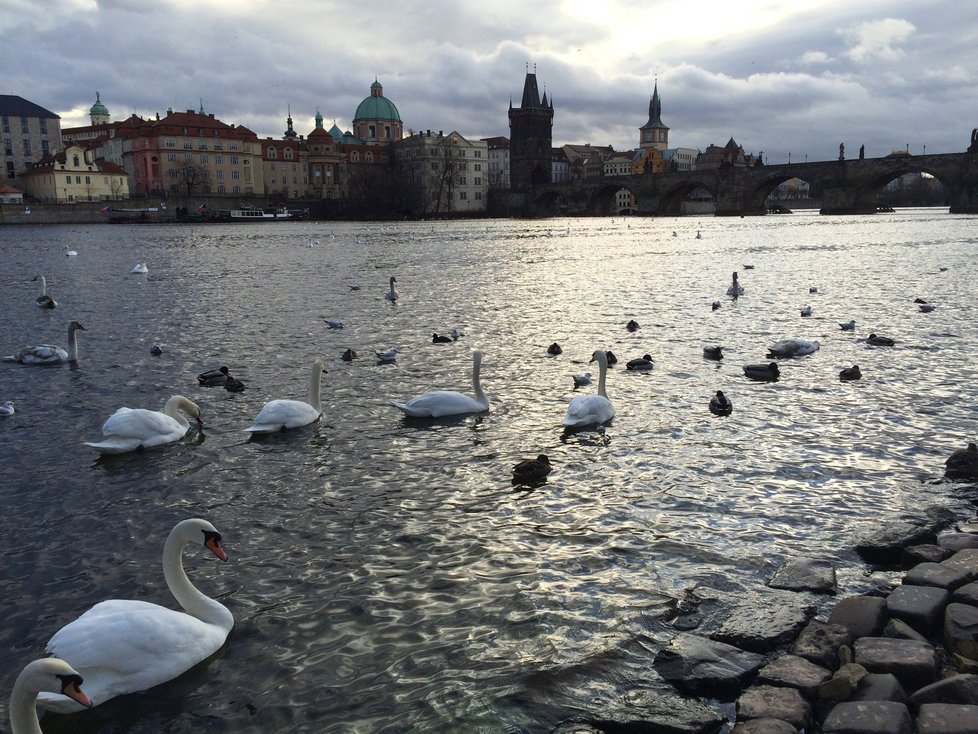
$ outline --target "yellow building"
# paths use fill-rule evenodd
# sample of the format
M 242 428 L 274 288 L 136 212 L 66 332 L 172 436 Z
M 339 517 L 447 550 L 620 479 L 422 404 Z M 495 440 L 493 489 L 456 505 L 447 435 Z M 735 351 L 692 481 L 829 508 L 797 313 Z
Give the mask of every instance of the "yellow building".
M 127 175 L 124 169 L 113 163 L 93 159 L 91 153 L 78 144 L 69 144 L 63 151 L 44 158 L 20 176 L 24 182 L 25 194 L 33 201 L 52 203 L 66 203 L 128 199 L 130 194 Z

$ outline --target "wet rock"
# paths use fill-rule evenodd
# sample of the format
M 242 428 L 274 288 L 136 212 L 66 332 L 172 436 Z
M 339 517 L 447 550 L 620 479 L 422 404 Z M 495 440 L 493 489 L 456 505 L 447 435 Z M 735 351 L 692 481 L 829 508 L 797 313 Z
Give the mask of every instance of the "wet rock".
M 791 653 L 834 671 L 839 665 L 839 649 L 849 643 L 851 637 L 848 629 L 839 625 L 829 624 L 813 621 L 802 631 L 792 647 Z
M 951 703 L 973 705 L 978 705 L 978 675 L 972 674 L 958 674 L 938 681 L 920 689 L 911 696 L 910 703 L 915 709 L 925 703 Z M 978 729 L 978 719 L 976 719 L 976 729 Z
M 822 728 L 823 734 L 913 734 L 913 724 L 909 710 L 905 705 L 893 702 L 844 702 L 834 707 L 827 717 Z
M 971 581 L 978 580 L 978 550 L 974 549 L 964 549 L 956 552 L 949 558 L 941 562 L 941 564 L 952 568 L 959 568 L 969 570 L 972 575 Z
M 888 701 L 909 704 L 909 698 L 906 691 L 894 675 L 881 673 L 868 673 L 860 682 L 858 688 L 850 700 L 857 701 Z
M 868 636 L 876 636 L 880 634 L 886 622 L 887 616 L 886 601 L 883 597 L 871 596 L 854 596 L 841 599 L 835 606 L 828 618 L 828 623 L 846 627 L 850 632 L 850 639 Z
M 796 655 L 785 655 L 776 659 L 761 669 L 758 674 L 757 682 L 761 684 L 794 688 L 811 701 L 816 696 L 819 685 L 831 678 L 831 671 Z
M 929 638 L 917 631 L 901 620 L 897 619 L 890 619 L 885 625 L 882 636 L 891 638 L 913 640 L 926 643 L 929 643 Z
M 928 509 L 919 516 L 904 516 L 898 519 L 883 523 L 881 527 L 856 542 L 856 550 L 866 562 L 876 564 L 896 564 L 899 560 L 905 547 L 916 545 L 937 543 L 937 531 L 954 524 L 955 518 L 952 512 L 946 508 L 939 507 Z
M 955 552 L 969 549 L 973 550 L 978 549 L 978 535 L 970 533 L 949 533 L 938 537 L 937 542 L 939 546 Z
M 589 722 L 602 732 L 618 734 L 643 734 L 647 732 L 663 732 L 663 734 L 711 734 L 718 731 L 727 721 L 727 717 L 715 709 L 697 700 L 684 698 L 671 694 L 664 694 L 649 692 L 643 692 L 636 696 L 629 696 L 628 700 L 629 708 L 634 709 L 634 716 L 629 712 L 621 713 L 612 718 L 596 718 Z
M 723 699 L 735 696 L 746 681 L 760 668 L 764 661 L 762 656 L 729 645 L 692 634 L 681 633 L 656 654 L 653 664 L 658 673 L 684 693 L 704 694 Z
M 974 706 L 938 703 L 930 703 L 921 706 L 917 718 L 917 731 L 923 734 L 974 734 L 978 728 L 978 706 Z
M 767 718 L 761 718 L 740 722 L 739 720 L 731 734 L 797 734 L 798 731 L 796 727 L 783 720 Z
M 796 558 L 785 562 L 775 573 L 769 583 L 772 588 L 796 591 L 811 591 L 816 593 L 835 594 L 837 590 L 837 584 L 835 568 L 829 561 L 809 558 Z
M 878 637 L 868 637 L 857 640 L 854 646 L 856 662 L 872 673 L 892 673 L 909 692 L 934 682 L 936 678 L 937 668 L 937 655 L 935 649 L 928 644 L 910 640 L 902 640 Z
M 900 563 L 901 567 L 909 569 L 922 562 L 933 562 L 938 563 L 953 555 L 953 552 L 936 544 L 923 544 L 909 547 L 903 550 L 901 554 Z
M 833 675 L 831 679 L 820 685 L 818 691 L 819 697 L 844 701 L 849 700 L 856 691 L 861 681 L 868 675 L 868 671 L 861 665 L 854 663 L 848 663 L 841 666 Z
M 928 586 L 913 586 L 903 585 L 891 592 L 886 599 L 887 610 L 892 617 L 903 621 L 922 634 L 929 635 L 940 627 L 946 606 L 950 603 L 951 595 L 946 589 Z
M 969 569 L 964 569 L 933 562 L 923 562 L 912 568 L 904 577 L 903 584 L 908 585 L 917 585 L 937 587 L 951 591 L 971 581 L 971 573 Z
M 737 721 L 762 718 L 779 719 L 790 723 L 797 728 L 807 730 L 811 727 L 812 712 L 809 704 L 796 689 L 768 686 L 753 686 L 743 693 L 737 701 Z
M 952 596 L 952 601 L 959 603 L 969 604 L 973 606 L 978 606 L 978 582 L 972 582 L 955 590 Z
M 754 605 L 738 606 L 711 637 L 715 639 L 752 652 L 768 652 L 792 641 L 814 613 L 814 607 L 789 604 L 768 604 L 761 607 Z
M 971 660 L 978 660 L 978 608 L 969 605 L 957 603 L 952 603 L 947 606 L 944 622 L 944 645 L 949 652 Z

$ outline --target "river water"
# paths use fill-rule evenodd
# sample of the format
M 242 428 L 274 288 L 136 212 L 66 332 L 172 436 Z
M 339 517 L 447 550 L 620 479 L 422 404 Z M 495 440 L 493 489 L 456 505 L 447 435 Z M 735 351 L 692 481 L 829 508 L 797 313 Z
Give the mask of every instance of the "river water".
M 52 633 L 103 598 L 139 598 L 173 607 L 159 566 L 168 529 L 186 516 L 208 517 L 223 534 L 229 564 L 193 546 L 184 555 L 191 579 L 230 608 L 237 622 L 221 652 L 175 681 L 73 716 L 45 718 L 48 732 L 543 732 L 581 712 L 663 689 L 645 658 L 624 652 L 637 637 L 664 644 L 680 599 L 710 600 L 719 615 L 737 602 L 767 599 L 766 581 L 785 559 L 811 555 L 836 562 L 842 594 L 863 592 L 876 582 L 852 551 L 854 540 L 889 517 L 933 505 L 974 513 L 962 486 L 941 481 L 944 458 L 975 437 L 978 318 L 975 218 L 929 209 L 866 217 L 824 217 L 810 213 L 752 218 L 610 219 L 381 224 L 311 222 L 197 226 L 60 226 L 0 228 L 0 353 L 43 342 L 65 346 L 67 323 L 81 321 L 78 366 L 38 367 L 0 363 L 0 399 L 15 402 L 16 415 L 0 419 L 2 596 L 0 691 L 8 692 L 20 667 L 40 655 Z M 159 450 L 102 458 L 81 442 L 98 440 L 102 422 L 121 405 L 157 409 L 178 392 L 202 406 L 204 429 Z M 608 372 L 608 392 L 618 414 L 605 429 L 564 434 L 560 421 L 595 348 L 612 349 L 622 361 Z M 485 415 L 429 422 L 408 420 L 389 404 L 436 387 L 471 392 L 471 352 L 483 350 L 482 382 L 492 406 Z M 323 420 L 312 426 L 258 440 L 243 431 L 266 399 L 307 397 L 310 364 L 324 356 Z M 777 383 L 746 381 L 741 366 L 766 360 L 767 346 L 787 336 L 820 341 L 812 356 L 782 361 Z M 555 469 L 542 487 L 512 487 L 511 466 L 538 453 L 548 454 Z M 248 386 L 242 394 L 197 386 L 196 374 L 223 364 Z M 44 311 L 34 305 L 36 274 L 43 274 L 60 308 Z M 718 388 L 735 404 L 731 418 L 713 417 L 706 404 Z M 651 373 L 628 373 L 624 361 L 648 353 L 656 363 Z M 868 347 L 863 340 L 872 330 L 898 340 L 894 348 Z M 724 295 L 735 270 L 747 293 L 736 301 Z M 841 383 L 838 370 L 857 362 L 863 380 Z M 373 352 L 400 348 L 395 365 L 377 365 Z M 432 332 L 463 331 L 452 344 L 432 344 Z M 723 362 L 703 360 L 702 348 L 721 344 Z M 383 298 L 393 274 L 401 297 L 395 304 Z M 921 314 L 915 296 L 938 305 Z M 352 363 L 339 358 L 348 347 L 360 353 Z M 330 330 L 323 319 L 342 319 L 345 328 Z M 149 274 L 129 273 L 141 261 Z M 838 328 L 854 318 L 855 333 Z

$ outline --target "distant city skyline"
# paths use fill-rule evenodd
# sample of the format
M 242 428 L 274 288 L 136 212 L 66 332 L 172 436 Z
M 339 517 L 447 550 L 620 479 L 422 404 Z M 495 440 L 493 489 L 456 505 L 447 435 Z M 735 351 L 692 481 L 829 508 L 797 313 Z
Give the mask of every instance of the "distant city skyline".
M 881 157 L 895 149 L 934 153 L 963 151 L 978 120 L 978 20 L 969 4 L 942 0 L 811 1 L 737 0 L 716 6 L 673 1 L 547 2 L 535 7 L 504 0 L 485 6 L 407 0 L 394 11 L 301 0 L 289 4 L 287 13 L 271 2 L 213 0 L 209 3 L 57 0 L 42 5 L 0 0 L 0 63 L 5 71 L 2 93 L 20 95 L 60 115 L 62 128 L 85 125 L 97 90 L 114 120 L 201 107 L 227 123 L 244 125 L 262 137 L 282 137 L 290 108 L 296 132 L 304 135 L 313 130 L 316 111 L 346 131 L 375 77 L 398 108 L 406 130 L 456 130 L 470 138 L 509 136 L 507 113 L 510 100 L 518 106 L 526 69 L 535 70 L 541 87 L 554 102 L 553 145 L 588 143 L 635 149 L 656 79 L 671 147 L 705 148 L 734 138 L 748 153 L 761 154 L 771 163 L 833 159 L 841 142 L 852 152 L 864 144 L 867 157 Z

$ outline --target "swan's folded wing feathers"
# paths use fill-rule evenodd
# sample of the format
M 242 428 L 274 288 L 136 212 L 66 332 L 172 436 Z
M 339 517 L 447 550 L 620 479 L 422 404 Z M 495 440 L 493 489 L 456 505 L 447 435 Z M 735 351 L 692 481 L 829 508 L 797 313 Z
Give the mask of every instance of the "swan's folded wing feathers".
M 122 407 L 106 420 L 102 428 L 103 435 L 121 438 L 130 438 L 145 440 L 162 435 L 167 435 L 175 431 L 184 431 L 184 427 L 176 420 L 160 412 Z

